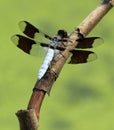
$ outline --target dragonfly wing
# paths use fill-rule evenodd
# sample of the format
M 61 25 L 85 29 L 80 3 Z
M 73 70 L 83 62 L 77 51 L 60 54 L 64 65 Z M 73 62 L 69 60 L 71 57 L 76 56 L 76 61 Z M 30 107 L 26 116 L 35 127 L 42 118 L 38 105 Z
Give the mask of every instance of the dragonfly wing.
M 71 51 L 72 55 L 70 61 L 67 63 L 71 64 L 75 64 L 86 63 L 97 59 L 97 56 L 94 52 L 90 51 L 74 50 Z
M 78 42 L 79 40 L 79 44 L 75 47 L 77 48 L 84 49 L 96 47 L 102 44 L 103 43 L 103 39 L 99 37 L 89 37 L 87 38 L 79 39 Z
M 17 34 L 13 36 L 12 35 L 11 39 L 15 45 L 26 53 L 31 55 L 38 56 L 39 56 L 39 52 L 42 51 L 42 47 L 47 47 L 45 48 L 49 47 L 49 45 L 44 43 L 40 43 L 37 42 L 33 40 L 18 34 Z M 43 44 L 44 46 L 41 45 Z
M 20 21 L 19 23 L 19 27 L 24 34 L 31 38 L 34 38 L 35 39 L 39 37 L 39 34 L 43 35 L 44 37 L 50 40 L 52 39 L 50 36 L 40 31 L 40 30 L 30 23 L 26 21 Z

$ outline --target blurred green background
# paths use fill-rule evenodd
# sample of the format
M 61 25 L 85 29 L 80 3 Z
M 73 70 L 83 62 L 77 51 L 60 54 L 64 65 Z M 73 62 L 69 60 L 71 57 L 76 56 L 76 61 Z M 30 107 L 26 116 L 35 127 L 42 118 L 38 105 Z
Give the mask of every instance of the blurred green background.
M 89 1 L 63 0 L 21 0 L 1 0 L 0 3 L 0 130 L 19 130 L 19 126 L 18 121 L 15 115 L 15 111 L 22 109 L 26 109 L 29 100 L 32 93 L 32 89 L 36 81 L 37 77 L 37 73 L 44 57 L 35 58 L 24 53 L 20 50 L 14 46 L 10 39 L 10 37 L 16 33 L 21 33 L 18 27 L 18 22 L 22 20 L 26 20 L 30 22 L 35 25 L 42 30 L 53 36 L 58 29 L 66 29 L 69 33 L 73 31 L 88 14 L 99 4 L 100 0 Z M 41 110 L 39 130 L 106 130 L 114 130 L 114 105 L 113 101 L 114 95 L 114 28 L 113 11 L 112 9 L 97 26 L 91 33 L 89 36 L 101 36 L 104 40 L 104 44 L 100 47 L 93 49 L 97 54 L 99 58 L 95 61 L 87 64 L 79 65 L 65 65 L 58 79 L 55 83 L 52 89 L 50 97 L 46 96 Z

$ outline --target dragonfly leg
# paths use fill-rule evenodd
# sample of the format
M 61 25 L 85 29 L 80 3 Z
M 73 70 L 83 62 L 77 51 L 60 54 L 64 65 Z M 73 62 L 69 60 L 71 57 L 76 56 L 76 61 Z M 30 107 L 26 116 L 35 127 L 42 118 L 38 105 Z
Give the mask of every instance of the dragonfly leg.
M 85 39 L 84 38 L 83 34 L 80 33 L 80 29 L 78 27 L 77 30 L 76 29 L 78 36 L 77 42 L 78 41 Z

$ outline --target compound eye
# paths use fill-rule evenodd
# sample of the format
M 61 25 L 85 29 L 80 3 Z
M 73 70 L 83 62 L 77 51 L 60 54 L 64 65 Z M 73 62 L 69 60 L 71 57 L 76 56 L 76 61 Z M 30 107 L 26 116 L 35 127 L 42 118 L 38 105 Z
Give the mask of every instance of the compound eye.
M 58 30 L 58 35 L 62 37 L 60 38 L 67 38 L 67 32 L 64 30 Z

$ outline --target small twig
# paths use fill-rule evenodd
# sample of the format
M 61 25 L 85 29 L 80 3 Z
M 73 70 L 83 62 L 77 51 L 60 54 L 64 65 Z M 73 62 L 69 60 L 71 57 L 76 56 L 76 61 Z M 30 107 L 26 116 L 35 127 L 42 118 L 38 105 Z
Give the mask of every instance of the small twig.
M 78 37 L 76 29 L 70 36 L 68 41 L 67 43 L 68 45 L 64 52 L 63 50 L 62 56 L 61 54 L 56 55 L 53 60 L 50 67 L 49 68 L 46 73 L 40 81 L 37 81 L 32 95 L 28 106 L 28 110 L 22 111 L 17 112 L 17 114 L 20 124 L 20 129 L 23 130 L 37 130 L 38 125 L 37 120 L 38 118 L 39 120 L 39 117 L 41 105 L 45 96 L 45 93 L 48 93 L 49 95 L 52 86 L 60 72 L 70 54 L 69 50 L 71 50 L 75 48 L 77 46 L 78 42 L 76 42 L 76 40 Z M 91 13 L 88 16 L 78 27 L 79 28 L 81 33 L 85 36 L 91 31 L 102 18 L 113 6 L 114 4 L 114 0 L 102 0 L 101 4 Z M 59 57 L 60 57 L 59 60 L 54 60 L 58 58 Z M 32 110 L 32 116 L 30 116 L 31 114 L 30 114 Z M 37 116 L 37 119 L 36 118 Z

